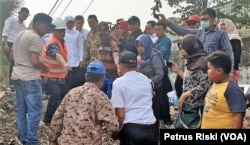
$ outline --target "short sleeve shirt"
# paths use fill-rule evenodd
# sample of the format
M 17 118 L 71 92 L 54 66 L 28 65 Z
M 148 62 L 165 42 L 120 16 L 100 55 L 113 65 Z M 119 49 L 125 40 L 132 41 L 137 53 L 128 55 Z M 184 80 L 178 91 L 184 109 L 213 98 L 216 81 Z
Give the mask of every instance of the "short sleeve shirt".
M 233 120 L 233 113 L 245 113 L 246 109 L 245 101 L 245 97 L 243 93 L 240 89 L 238 85 L 233 81 L 229 81 L 229 82 L 220 83 L 218 84 L 214 83 L 209 90 L 205 98 L 205 102 L 204 111 L 202 119 L 202 124 L 201 128 L 206 129 L 216 128 L 217 129 L 228 129 L 232 128 Z
M 36 53 L 37 53 L 39 56 L 42 48 L 42 41 L 41 37 L 37 34 L 37 32 L 32 29 L 28 29 L 19 33 L 16 39 L 12 48 L 13 49 L 14 65 L 12 74 L 11 78 L 14 80 L 19 80 L 17 79 L 23 80 L 27 80 L 25 81 L 31 80 L 35 80 L 40 79 L 40 70 L 35 68 L 34 67 L 31 63 L 30 58 L 29 56 L 31 52 Z
M 155 123 L 155 119 L 152 108 L 152 89 L 151 82 L 146 76 L 141 73 L 135 71 L 131 71 L 126 73 L 121 77 L 115 80 L 113 84 L 111 102 L 114 108 L 124 108 L 125 112 L 125 117 L 123 123 L 124 124 L 128 123 L 147 124 L 151 124 Z

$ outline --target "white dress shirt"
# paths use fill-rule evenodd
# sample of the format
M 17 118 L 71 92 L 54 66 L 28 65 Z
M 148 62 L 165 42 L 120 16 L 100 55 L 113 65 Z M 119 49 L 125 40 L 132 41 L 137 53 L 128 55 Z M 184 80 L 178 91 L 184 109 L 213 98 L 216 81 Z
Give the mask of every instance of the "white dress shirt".
M 157 41 L 158 37 L 157 38 L 156 33 L 151 34 L 153 35 L 149 35 L 149 36 L 153 42 L 153 43 Z
M 82 29 L 82 30 L 78 32 L 80 32 L 84 42 L 84 47 L 85 45 L 85 41 L 86 43 L 87 36 L 89 32 L 87 29 L 83 28 Z
M 26 29 L 26 27 L 23 22 L 19 22 L 21 21 L 17 18 L 19 17 L 8 17 L 10 18 L 6 19 L 4 27 L 2 32 L 2 36 L 6 36 L 8 37 L 7 40 L 8 42 L 12 42 L 13 43 L 15 41 L 16 37 L 18 34 L 20 32 L 25 29 Z
M 74 29 L 69 30 L 67 29 L 66 29 L 66 33 L 64 38 L 67 48 L 68 52 L 68 56 L 67 63 L 72 67 L 78 67 L 80 65 L 80 61 L 83 61 L 83 56 L 84 50 L 83 43 L 83 39 L 80 32 Z
M 115 108 L 124 108 L 125 112 L 125 117 L 123 123 L 124 124 L 128 123 L 147 124 L 154 124 L 156 120 L 152 109 L 152 98 L 153 96 L 152 91 L 151 80 L 147 78 L 148 77 L 143 74 L 135 71 L 131 71 L 126 73 L 121 77 L 116 79 L 113 83 L 112 95 L 111 100 L 112 106 Z

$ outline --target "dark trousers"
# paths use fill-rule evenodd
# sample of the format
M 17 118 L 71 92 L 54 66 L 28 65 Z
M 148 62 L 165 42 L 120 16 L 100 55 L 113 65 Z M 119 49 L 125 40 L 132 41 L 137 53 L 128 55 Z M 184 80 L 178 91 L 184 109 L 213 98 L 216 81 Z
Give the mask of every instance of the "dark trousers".
M 126 125 L 125 123 L 119 135 L 120 143 L 120 145 L 158 145 L 158 138 L 157 133 L 158 131 L 156 127 L 155 128 L 155 124 L 149 125 L 136 124 L 132 123 L 127 123 Z
M 160 87 L 156 89 L 155 90 L 155 96 L 153 98 L 153 108 L 154 114 L 157 120 L 158 125 L 159 119 L 165 120 L 163 121 L 170 120 L 171 118 L 169 105 L 169 101 L 164 89 L 163 90 L 163 86 Z
M 10 62 L 9 73 L 9 84 L 12 85 L 13 85 L 11 79 L 11 75 L 13 70 L 14 62 Z M 4 50 L 4 53 L 8 59 L 10 58 L 10 54 L 11 48 L 13 45 L 13 43 L 12 42 L 8 42 L 9 52 L 10 53 L 6 53 Z M 4 49 L 4 41 L 3 44 L 2 48 Z
M 68 83 L 69 89 L 70 89 L 83 85 L 85 82 L 85 77 L 86 69 L 84 68 L 76 67 L 72 67 L 72 70 L 68 72 L 66 79 L 67 85 Z
M 61 101 L 69 90 L 68 85 L 66 83 L 62 84 L 59 83 L 55 80 L 51 80 L 49 79 L 45 81 L 47 82 L 43 82 L 43 87 L 45 92 L 50 95 L 47 106 L 44 117 L 43 122 L 48 123 L 50 123 L 53 116 L 57 108 L 60 104 Z

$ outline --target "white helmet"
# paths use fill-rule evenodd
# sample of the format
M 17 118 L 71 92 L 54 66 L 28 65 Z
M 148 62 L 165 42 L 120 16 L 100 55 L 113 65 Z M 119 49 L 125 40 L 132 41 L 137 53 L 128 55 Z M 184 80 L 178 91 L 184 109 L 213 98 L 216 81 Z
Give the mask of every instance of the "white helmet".
M 66 29 L 66 24 L 61 18 L 57 17 L 56 17 L 54 18 L 53 19 L 52 24 L 55 25 L 55 28 L 52 29 Z

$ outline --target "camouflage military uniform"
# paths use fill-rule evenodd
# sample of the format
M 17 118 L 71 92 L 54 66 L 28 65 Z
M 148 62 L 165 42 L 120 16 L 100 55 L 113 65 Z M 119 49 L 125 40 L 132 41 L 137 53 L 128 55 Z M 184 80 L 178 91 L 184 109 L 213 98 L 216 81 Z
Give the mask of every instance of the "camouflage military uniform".
M 102 145 L 102 128 L 104 123 L 106 130 L 104 130 L 111 134 L 114 131 L 118 131 L 119 127 L 118 120 L 107 96 L 95 85 L 87 81 L 84 85 L 71 90 L 64 98 L 61 103 L 54 115 L 51 122 L 50 129 L 49 142 L 56 142 L 56 139 L 60 145 Z
M 90 31 L 87 37 L 85 49 L 84 48 L 84 52 L 85 58 L 84 56 L 84 61 L 89 63 L 89 62 L 97 60 L 100 60 L 100 56 L 98 50 L 101 44 L 101 42 L 98 31 Z

